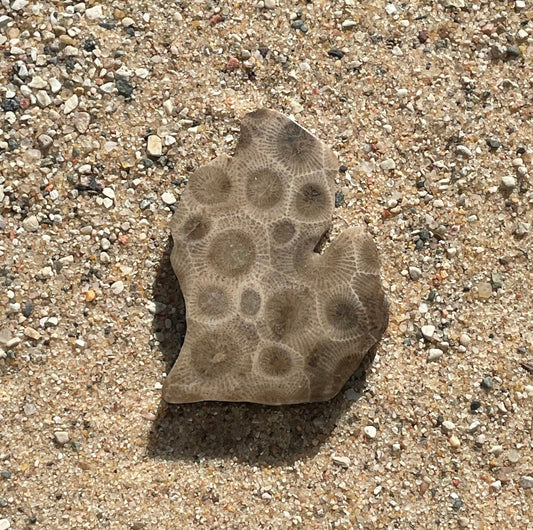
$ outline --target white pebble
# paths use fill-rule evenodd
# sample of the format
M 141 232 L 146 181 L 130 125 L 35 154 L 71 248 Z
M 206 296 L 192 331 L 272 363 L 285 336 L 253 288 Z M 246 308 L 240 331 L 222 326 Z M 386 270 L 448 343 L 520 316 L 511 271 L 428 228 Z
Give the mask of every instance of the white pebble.
M 164 192 L 161 197 L 163 202 L 168 205 L 170 205 L 175 204 L 177 200 L 174 195 L 170 192 Z
M 441 349 L 437 348 L 431 348 L 428 353 L 427 362 L 433 362 L 439 359 L 443 354 L 444 353 Z
M 104 196 L 105 196 L 111 199 L 115 199 L 115 193 L 113 189 L 109 187 L 105 187 L 102 192 Z
M 90 20 L 96 20 L 101 19 L 104 17 L 102 5 L 96 5 L 92 7 L 87 9 L 86 9 L 85 13 L 86 17 Z
M 380 166 L 382 170 L 387 171 L 391 171 L 395 169 L 396 165 L 394 160 L 389 158 L 390 159 L 386 159 L 380 163 Z
M 349 457 L 344 456 L 340 456 L 333 454 L 331 457 L 333 462 L 338 465 L 344 468 L 348 468 L 351 462 Z
M 513 190 L 516 186 L 516 179 L 512 176 L 504 176 L 501 180 L 501 185 L 504 190 L 509 191 Z
M 364 432 L 367 437 L 371 439 L 373 439 L 375 438 L 377 434 L 377 430 L 374 426 L 370 425 L 365 427 L 364 428 Z
M 149 135 L 147 141 L 147 151 L 150 156 L 154 157 L 158 157 L 162 155 L 162 142 L 160 137 L 156 135 Z
M 470 149 L 463 145 L 457 145 L 456 150 L 457 154 L 470 158 L 472 155 L 472 153 Z
M 59 445 L 64 445 L 69 442 L 69 436 L 68 432 L 62 431 L 55 431 L 54 436 L 56 443 L 61 444 Z
M 79 102 L 78 96 L 74 93 L 70 98 L 65 101 L 64 108 L 63 110 L 64 114 L 68 114 L 74 110 L 78 106 Z
M 22 223 L 22 225 L 25 230 L 29 232 L 34 232 L 38 230 L 39 228 L 39 222 L 36 216 L 34 215 L 27 217 Z
M 421 332 L 423 336 L 426 340 L 430 340 L 433 338 L 435 331 L 435 326 L 431 325 L 426 325 L 421 328 Z
M 115 294 L 117 295 L 123 292 L 124 289 L 124 285 L 123 281 L 120 280 L 115 282 L 111 285 L 111 291 Z

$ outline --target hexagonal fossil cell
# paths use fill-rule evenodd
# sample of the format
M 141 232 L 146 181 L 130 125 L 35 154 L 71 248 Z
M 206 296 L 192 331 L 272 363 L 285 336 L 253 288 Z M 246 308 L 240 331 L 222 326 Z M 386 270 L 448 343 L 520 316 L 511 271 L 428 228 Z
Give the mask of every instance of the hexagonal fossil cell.
M 287 117 L 273 110 L 261 109 L 244 116 L 241 126 L 241 137 L 233 157 L 221 156 L 192 175 L 171 223 L 174 245 L 171 260 L 185 297 L 188 331 L 177 360 L 165 382 L 162 397 L 171 404 L 207 400 L 255 402 L 274 405 L 326 400 L 335 396 L 353 373 L 371 347 L 379 341 L 388 324 L 388 305 L 381 285 L 378 255 L 374 243 L 363 228 L 351 228 L 345 231 L 320 253 L 315 250 L 324 233 L 330 228 L 334 205 L 336 159 L 331 150 L 310 133 Z

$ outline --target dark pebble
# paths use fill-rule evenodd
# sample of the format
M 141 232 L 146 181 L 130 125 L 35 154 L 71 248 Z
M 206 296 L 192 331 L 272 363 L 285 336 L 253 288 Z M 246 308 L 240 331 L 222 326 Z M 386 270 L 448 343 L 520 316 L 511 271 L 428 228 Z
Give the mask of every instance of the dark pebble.
M 424 241 L 420 239 L 418 239 L 415 244 L 416 251 L 417 250 L 422 250 L 424 247 Z
M 491 377 L 490 376 L 486 376 L 481 382 L 481 387 L 485 389 L 492 389 L 493 387 L 493 381 Z
M 424 43 L 428 40 L 428 32 L 425 30 L 421 30 L 418 34 L 418 38 L 419 42 L 423 44 Z
M 126 98 L 130 98 L 133 92 L 134 87 L 126 80 L 121 78 L 116 80 L 116 86 L 118 93 L 122 95 Z
M 22 312 L 24 317 L 28 318 L 33 310 L 34 309 L 34 305 L 30 303 L 29 303 L 24 307 Z
M 429 292 L 428 297 L 427 296 L 428 301 L 433 302 L 436 298 L 437 292 L 434 290 L 433 290 Z
M 72 450 L 78 452 L 80 451 L 82 447 L 80 443 L 76 441 L 72 441 L 74 442 L 71 442 L 71 446 Z
M 154 163 L 153 161 L 147 158 L 148 159 L 144 159 L 143 163 L 145 167 L 149 168 L 152 167 L 153 167 Z
M 419 189 L 424 188 L 425 184 L 425 180 L 418 180 L 416 183 L 416 187 Z
M 294 29 L 299 29 L 303 26 L 304 22 L 302 20 L 298 19 L 296 20 L 295 20 L 291 23 L 291 27 Z
M 0 497 L 0 507 L 4 507 L 8 504 L 6 499 L 4 497 Z
M 263 58 L 266 58 L 269 52 L 269 48 L 265 46 L 261 46 L 257 48 L 260 54 L 261 54 Z
M 487 139 L 487 141 L 486 142 L 490 149 L 498 149 L 501 145 L 501 144 L 498 140 L 494 139 Z
M 36 524 L 37 522 L 37 518 L 34 516 L 29 518 L 29 523 L 32 524 Z
M 12 475 L 8 470 L 2 470 L 0 473 L 1 477 L 6 480 L 10 479 Z
M 301 28 L 300 26 L 300 31 L 304 33 L 307 33 L 309 30 L 308 26 L 306 24 L 302 24 Z
M 513 46 L 508 46 L 506 50 L 506 56 L 509 58 L 516 58 L 520 56 L 521 54 L 520 50 L 517 47 Z
M 7 140 L 8 146 L 11 150 L 15 150 L 19 148 L 19 143 L 17 140 L 13 138 L 10 138 Z
M 429 240 L 431 235 L 429 231 L 425 228 L 423 228 L 422 230 L 421 228 L 419 235 L 420 239 L 424 241 L 428 241 Z
M 83 47 L 85 51 L 90 52 L 91 52 L 96 49 L 96 43 L 94 40 L 90 39 L 89 39 L 85 41 Z
M 527 349 L 524 347 L 520 347 L 516 349 L 519 354 L 525 354 L 527 353 Z
M 344 165 L 341 165 L 339 168 L 339 172 L 344 173 L 346 173 L 348 169 L 348 167 Z
M 141 210 L 144 210 L 148 208 L 153 201 L 151 200 L 153 199 L 143 199 L 140 203 L 139 207 L 140 207 Z
M 338 59 L 342 59 L 344 57 L 344 53 L 339 49 L 336 48 L 329 50 L 328 53 L 329 56 L 334 57 Z
M 76 189 L 81 192 L 86 191 L 101 193 L 103 189 L 102 184 L 98 183 L 94 176 L 89 176 L 89 177 L 76 185 Z
M 2 109 L 6 112 L 10 112 L 8 111 L 14 112 L 18 110 L 20 106 L 18 102 L 15 99 L 11 98 L 7 98 L 2 101 Z
M 481 406 L 481 402 L 476 400 L 473 400 L 470 405 L 470 409 L 471 411 L 475 411 L 479 409 Z
M 335 207 L 337 208 L 341 206 L 345 202 L 345 198 L 343 193 L 339 191 L 336 191 L 335 194 Z
M 130 36 L 134 37 L 135 35 L 135 28 L 132 26 L 128 26 L 130 27 L 125 28 L 125 32 Z
M 454 510 L 458 510 L 462 507 L 463 503 L 464 502 L 460 499 L 456 499 L 453 504 L 452 507 Z
M 437 418 L 437 426 L 443 425 L 442 424 L 444 421 L 444 417 L 442 415 L 438 415 Z
M 520 156 L 524 154 L 525 154 L 526 150 L 524 147 L 520 147 L 516 150 L 516 154 Z
M 108 22 L 102 22 L 98 25 L 103 28 L 110 30 L 115 29 L 116 25 L 114 23 Z

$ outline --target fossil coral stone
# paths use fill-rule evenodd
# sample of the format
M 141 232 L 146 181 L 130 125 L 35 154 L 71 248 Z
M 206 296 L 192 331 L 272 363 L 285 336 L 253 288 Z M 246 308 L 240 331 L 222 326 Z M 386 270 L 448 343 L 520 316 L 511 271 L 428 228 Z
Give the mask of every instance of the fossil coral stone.
M 171 260 L 186 302 L 187 333 L 178 358 L 165 382 L 163 396 L 168 403 L 182 403 L 208 400 L 256 402 L 266 404 L 285 404 L 326 400 L 336 395 L 370 349 L 381 337 L 387 327 L 388 308 L 381 284 L 376 246 L 363 228 L 352 228 L 345 231 L 320 253 L 316 248 L 331 225 L 338 162 L 332 151 L 302 127 L 278 112 L 262 109 L 246 115 L 242 121 L 240 141 L 233 157 L 220 156 L 193 174 L 171 222 L 174 244 Z

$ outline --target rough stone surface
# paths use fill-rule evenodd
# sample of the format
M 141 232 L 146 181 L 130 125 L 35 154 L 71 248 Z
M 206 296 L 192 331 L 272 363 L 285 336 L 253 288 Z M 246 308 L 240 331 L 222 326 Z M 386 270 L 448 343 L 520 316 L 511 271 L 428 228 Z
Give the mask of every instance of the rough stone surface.
M 336 395 L 370 349 L 382 336 L 388 324 L 388 306 L 381 286 L 378 256 L 373 242 L 364 229 L 353 228 L 336 237 L 321 255 L 314 250 L 331 223 L 338 163 L 333 153 L 311 134 L 280 113 L 261 109 L 244 117 L 235 157 L 221 156 L 192 175 L 171 224 L 174 243 L 172 263 L 185 298 L 188 329 L 178 360 L 166 380 L 163 395 L 167 402 L 178 403 L 206 400 L 246 401 L 270 404 L 283 404 L 327 400 Z

